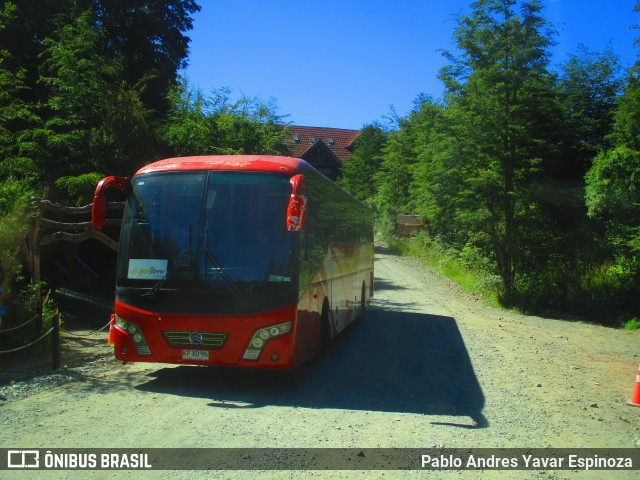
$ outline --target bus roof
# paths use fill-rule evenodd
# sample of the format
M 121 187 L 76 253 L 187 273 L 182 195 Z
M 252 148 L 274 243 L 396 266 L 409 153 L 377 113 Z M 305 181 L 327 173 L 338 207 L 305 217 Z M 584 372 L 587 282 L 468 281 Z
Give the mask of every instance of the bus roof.
M 307 165 L 305 161 L 297 158 L 281 156 L 265 155 L 211 155 L 209 156 L 196 156 L 171 158 L 162 160 L 149 164 L 137 171 L 135 175 L 148 173 L 191 170 L 228 170 L 259 171 L 292 174 L 299 172 L 300 168 Z

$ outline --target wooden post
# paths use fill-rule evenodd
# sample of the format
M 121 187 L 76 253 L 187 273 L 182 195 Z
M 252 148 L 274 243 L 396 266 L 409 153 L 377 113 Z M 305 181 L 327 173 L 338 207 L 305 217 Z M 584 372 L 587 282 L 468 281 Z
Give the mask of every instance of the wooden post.
M 38 301 L 38 318 L 34 324 L 35 338 L 38 338 L 42 333 L 42 300 L 41 281 L 40 258 L 40 247 L 39 232 L 41 219 L 43 215 L 42 209 L 39 209 L 35 217 L 33 227 L 30 238 L 31 257 L 32 277 L 32 283 L 36 285 L 35 294 Z M 43 193 L 43 198 L 47 199 L 48 193 L 48 189 L 46 186 Z
M 52 333 L 52 364 L 53 370 L 57 370 L 60 366 L 60 319 L 58 314 L 56 312 L 52 319 L 53 332 Z

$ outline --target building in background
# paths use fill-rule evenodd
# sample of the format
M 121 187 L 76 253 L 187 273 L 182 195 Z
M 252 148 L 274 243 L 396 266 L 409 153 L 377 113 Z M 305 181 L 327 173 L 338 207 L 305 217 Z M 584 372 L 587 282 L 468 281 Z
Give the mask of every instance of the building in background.
M 288 133 L 285 137 L 285 143 L 290 148 L 291 156 L 305 160 L 315 168 L 334 181 L 338 178 L 342 165 L 348 161 L 353 151 L 353 143 L 360 133 L 360 130 L 343 129 L 287 125 Z

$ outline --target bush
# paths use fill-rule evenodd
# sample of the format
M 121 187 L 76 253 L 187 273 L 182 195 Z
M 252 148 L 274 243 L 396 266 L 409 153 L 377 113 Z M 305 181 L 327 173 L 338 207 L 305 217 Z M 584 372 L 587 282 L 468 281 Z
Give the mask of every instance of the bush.
M 68 176 L 59 178 L 56 182 L 56 185 L 63 195 L 62 198 L 63 203 L 75 204 L 75 206 L 82 206 L 92 203 L 93 196 L 97 183 L 105 176 L 100 173 L 94 172 L 77 176 Z
M 431 237 L 424 232 L 420 232 L 409 238 L 401 238 L 395 237 L 390 244 L 399 254 L 415 257 L 434 268 L 443 275 L 459 284 L 465 292 L 475 295 L 481 295 L 489 303 L 495 305 L 502 285 L 501 277 L 491 270 L 491 262 L 487 259 L 482 257 L 480 250 L 469 247 L 459 253 L 455 248 L 438 238 Z
M 43 289 L 43 285 L 31 284 L 28 278 L 24 275 L 22 255 L 20 244 L 29 231 L 30 227 L 29 223 L 30 219 L 28 207 L 30 197 L 34 194 L 29 184 L 23 180 L 8 179 L 0 183 L 0 265 L 4 274 L 4 284 L 6 297 L 4 302 L 8 313 L 3 319 L 3 329 L 21 325 L 28 322 L 40 313 L 40 301 L 38 297 Z M 41 329 L 36 333 L 34 323 L 0 336 L 0 350 L 8 350 L 20 347 L 31 342 L 51 328 L 51 319 L 55 306 L 51 298 L 48 294 L 42 302 L 43 312 L 43 324 Z M 18 356 L 24 352 L 16 352 Z
M 606 264 L 591 266 L 572 263 L 562 259 L 549 259 L 545 265 L 532 272 L 520 272 L 516 278 L 516 293 L 510 303 L 520 310 L 530 313 L 560 313 L 579 315 L 585 319 L 608 325 L 617 325 L 620 318 L 629 318 L 628 312 L 637 312 L 639 308 L 640 292 L 637 261 L 622 257 Z M 502 291 L 502 278 L 493 270 L 494 264 L 480 249 L 469 243 L 459 250 L 440 239 L 431 237 L 423 232 L 408 238 L 393 238 L 389 245 L 401 255 L 416 257 L 460 285 L 463 290 L 474 295 L 482 295 L 489 304 L 497 305 Z M 635 328 L 636 322 L 632 319 L 625 328 Z

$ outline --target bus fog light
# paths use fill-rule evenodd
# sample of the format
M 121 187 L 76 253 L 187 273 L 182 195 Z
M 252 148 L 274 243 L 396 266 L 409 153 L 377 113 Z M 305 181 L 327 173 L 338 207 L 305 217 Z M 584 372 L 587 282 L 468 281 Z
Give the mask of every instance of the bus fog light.
M 257 360 L 261 350 L 252 349 L 248 348 L 245 352 L 244 356 L 242 357 L 246 360 Z
M 138 353 L 142 355 L 151 355 L 150 349 L 146 345 L 142 345 L 136 348 L 138 348 Z
M 273 355 L 272 353 L 271 360 L 275 362 L 276 361 L 280 358 L 279 357 L 278 355 L 274 353 Z

